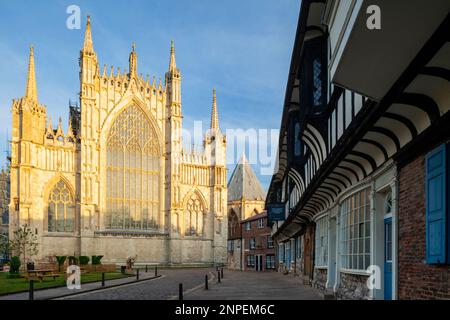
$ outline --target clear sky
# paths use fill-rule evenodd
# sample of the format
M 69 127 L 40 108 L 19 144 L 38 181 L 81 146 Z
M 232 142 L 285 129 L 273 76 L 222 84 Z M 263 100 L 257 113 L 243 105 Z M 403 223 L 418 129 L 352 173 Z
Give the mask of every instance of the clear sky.
M 226 0 L 204 0 L 140 1 L 136 0 L 120 1 L 93 0 L 87 1 L 44 0 L 40 1 L 24 0 L 7 1 L 1 0 L 0 5 L 1 18 L 0 23 L 0 144 L 2 153 L 6 148 L 6 135 L 11 133 L 11 100 L 24 95 L 29 45 L 34 44 L 39 101 L 47 106 L 47 113 L 56 125 L 58 117 L 62 117 L 65 129 L 67 125 L 69 99 L 76 101 L 79 88 L 78 71 L 78 59 L 83 40 L 86 16 L 91 14 L 94 47 L 98 55 L 100 64 L 128 69 L 128 56 L 134 41 L 138 55 L 138 72 L 163 78 L 169 62 L 170 39 L 175 41 L 177 65 L 182 71 L 182 91 L 184 127 L 192 129 L 194 120 L 204 120 L 204 126 L 209 126 L 212 94 L 212 88 L 217 88 L 217 94 L 220 125 L 223 130 L 236 128 L 279 129 L 286 84 L 300 5 L 300 0 Z M 80 6 L 82 19 L 81 30 L 70 30 L 66 27 L 67 7 L 74 4 Z M 262 174 L 257 163 L 254 168 L 264 187 L 268 186 L 271 176 Z M 230 173 L 234 167 L 229 164 Z M 3 154 L 1 163 L 5 163 Z

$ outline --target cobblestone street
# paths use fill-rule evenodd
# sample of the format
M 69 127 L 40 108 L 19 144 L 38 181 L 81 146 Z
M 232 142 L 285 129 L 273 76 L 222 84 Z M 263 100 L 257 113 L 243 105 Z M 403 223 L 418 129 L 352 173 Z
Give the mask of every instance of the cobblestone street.
M 273 300 L 319 300 L 323 298 L 316 289 L 302 285 L 299 280 L 291 275 L 284 275 L 274 272 L 253 272 L 231 271 L 224 271 L 224 277 L 221 281 L 221 283 L 217 283 L 217 275 L 208 291 L 203 288 L 199 289 L 185 295 L 185 300 L 202 300 L 206 299 L 217 300 L 264 300 L 268 299 Z
M 184 290 L 188 290 L 204 283 L 204 276 L 215 269 L 201 269 L 168 269 L 160 270 L 159 273 L 163 276 L 153 280 L 135 284 L 92 292 L 64 298 L 64 299 L 79 300 L 166 300 L 174 297 L 178 297 L 178 289 L 179 283 L 183 283 Z
M 265 273 L 232 271 L 224 270 L 224 277 L 221 282 L 217 284 L 217 275 L 213 269 L 168 269 L 160 271 L 163 277 L 150 281 L 83 294 L 64 298 L 78 300 L 123 300 L 127 299 L 138 300 L 155 300 L 178 299 L 178 284 L 183 282 L 184 300 L 204 300 L 208 299 L 215 300 L 250 299 L 272 299 L 317 300 L 322 298 L 320 294 L 312 288 L 301 285 L 299 280 L 289 275 L 285 276 L 274 272 Z M 210 274 L 209 290 L 204 290 L 204 275 Z M 210 279 L 213 272 L 215 277 Z

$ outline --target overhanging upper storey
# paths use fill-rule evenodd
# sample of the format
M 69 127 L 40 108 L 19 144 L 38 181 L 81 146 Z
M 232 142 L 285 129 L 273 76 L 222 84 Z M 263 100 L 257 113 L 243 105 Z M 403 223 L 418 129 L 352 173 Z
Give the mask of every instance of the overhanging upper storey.
M 450 10 L 450 2 L 446 0 L 420 1 L 402 0 L 348 0 L 344 1 L 335 0 L 327 2 L 327 9 L 323 22 L 328 26 L 330 49 L 330 77 L 335 84 L 366 96 L 376 101 L 380 101 L 411 62 L 417 53 L 437 29 Z M 379 25 L 380 29 L 369 29 L 371 16 L 378 14 L 373 9 L 375 5 L 379 8 Z
M 434 7 L 424 9 L 425 20 L 434 15 L 433 24 L 426 22 L 420 36 L 405 38 L 403 24 L 412 10 L 421 10 L 414 0 L 411 7 L 403 11 L 399 7 L 386 4 L 394 1 L 377 1 L 382 13 L 381 27 L 386 19 L 385 33 L 367 55 L 360 55 L 367 39 L 355 38 L 354 34 L 366 32 L 367 26 L 358 24 L 360 14 L 365 15 L 370 4 L 363 1 L 323 1 L 303 0 L 299 20 L 286 91 L 279 140 L 278 165 L 271 182 L 266 201 L 269 219 L 277 222 L 276 238 L 282 241 L 302 232 L 303 226 L 334 205 L 346 191 L 360 182 L 369 179 L 382 167 L 394 161 L 398 162 L 415 152 L 417 146 L 432 143 L 434 131 L 448 130 L 450 103 L 450 78 L 449 9 L 440 0 L 427 5 Z M 389 48 L 394 51 L 392 60 L 385 51 Z M 339 79 L 345 75 L 350 82 L 341 83 Z M 398 16 L 397 21 L 388 21 L 392 16 Z M 378 54 L 385 54 L 384 59 L 376 58 Z M 370 70 L 376 70 L 376 81 Z M 397 50 L 394 41 L 401 47 Z M 443 9 L 444 14 L 435 8 Z M 281 207 L 285 213 L 279 213 Z

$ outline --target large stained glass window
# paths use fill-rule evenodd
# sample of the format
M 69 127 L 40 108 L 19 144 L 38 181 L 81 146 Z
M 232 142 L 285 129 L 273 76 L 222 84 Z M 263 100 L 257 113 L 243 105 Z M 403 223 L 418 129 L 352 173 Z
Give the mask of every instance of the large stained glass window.
M 107 169 L 106 203 L 107 209 L 105 223 L 106 229 L 127 230 L 156 230 L 159 226 L 159 195 L 160 153 L 156 133 L 144 112 L 138 106 L 129 106 L 117 117 L 110 130 L 107 142 Z
M 53 188 L 50 193 L 48 201 L 48 232 L 74 232 L 75 207 L 75 203 L 72 195 L 66 184 L 63 180 L 59 180 L 57 184 Z
M 203 215 L 205 210 L 201 200 L 199 196 L 195 192 L 192 197 L 188 200 L 186 209 L 186 213 L 185 218 L 186 218 L 185 225 L 185 234 L 189 236 L 201 236 L 203 233 Z

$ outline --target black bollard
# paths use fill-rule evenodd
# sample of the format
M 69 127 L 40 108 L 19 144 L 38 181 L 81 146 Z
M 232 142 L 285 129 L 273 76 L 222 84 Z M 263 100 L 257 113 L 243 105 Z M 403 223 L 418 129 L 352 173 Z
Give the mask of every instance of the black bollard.
M 183 300 L 183 284 L 181 283 L 179 283 L 179 300 Z
M 221 268 L 221 277 L 223 280 L 223 268 Z
M 205 290 L 208 290 L 208 275 L 205 275 Z
M 148 270 L 148 265 L 146 265 L 145 267 L 145 271 L 147 274 Z
M 221 283 L 221 278 L 220 271 L 218 271 L 218 283 Z
M 157 275 L 157 266 L 155 266 L 155 278 Z
M 105 285 L 105 272 L 102 272 L 102 282 L 101 283 L 103 288 Z
M 136 274 L 136 281 L 140 280 L 139 279 L 139 269 L 137 269 Z
M 34 300 L 34 280 L 30 280 L 29 283 L 29 300 Z

